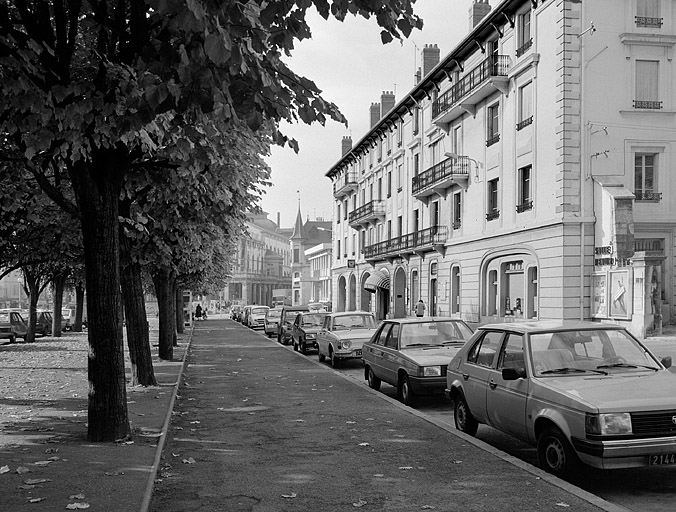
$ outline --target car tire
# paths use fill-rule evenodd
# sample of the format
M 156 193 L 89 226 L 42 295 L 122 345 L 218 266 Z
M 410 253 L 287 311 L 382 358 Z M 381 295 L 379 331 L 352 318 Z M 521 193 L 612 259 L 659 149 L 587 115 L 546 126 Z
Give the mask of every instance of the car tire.
M 301 340 L 299 344 L 299 348 L 301 353 L 304 355 L 308 354 L 307 353 L 307 347 L 305 342 L 303 341 L 305 340 Z
M 538 464 L 543 470 L 560 478 L 569 478 L 575 474 L 579 465 L 579 460 L 570 443 L 561 430 L 556 427 L 552 426 L 544 430 L 537 440 L 537 452 Z
M 335 352 L 330 350 L 330 361 L 332 368 L 337 369 L 340 365 L 340 359 L 336 357 Z
M 414 407 L 416 403 L 416 396 L 411 386 L 410 380 L 408 375 L 403 375 L 399 382 L 398 391 L 400 400 L 405 405 L 410 407 Z
M 325 361 L 325 357 L 324 354 L 320 353 L 322 352 L 320 350 L 318 353 L 318 358 L 319 362 L 323 362 Z
M 454 399 L 454 419 L 456 428 L 461 431 L 471 436 L 476 434 L 478 427 L 478 423 L 472 415 L 470 410 L 463 395 L 460 395 Z
M 9 339 L 9 343 L 12 344 L 12 343 L 16 343 L 16 336 L 11 336 Z
M 367 371 L 367 378 L 368 386 L 372 389 L 377 391 L 380 389 L 381 383 L 382 382 L 380 378 L 376 376 L 371 367 L 369 367 Z

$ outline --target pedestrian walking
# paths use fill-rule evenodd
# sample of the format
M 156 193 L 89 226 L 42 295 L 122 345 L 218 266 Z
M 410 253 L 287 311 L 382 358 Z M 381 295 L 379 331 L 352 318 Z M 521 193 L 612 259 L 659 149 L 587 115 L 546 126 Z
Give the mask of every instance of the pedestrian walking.
M 202 318 L 202 308 L 200 304 L 198 304 L 195 309 L 195 316 L 196 320 L 201 320 Z
M 417 318 L 418 317 L 422 317 L 424 314 L 426 307 L 422 299 L 419 299 L 419 300 L 415 308 Z

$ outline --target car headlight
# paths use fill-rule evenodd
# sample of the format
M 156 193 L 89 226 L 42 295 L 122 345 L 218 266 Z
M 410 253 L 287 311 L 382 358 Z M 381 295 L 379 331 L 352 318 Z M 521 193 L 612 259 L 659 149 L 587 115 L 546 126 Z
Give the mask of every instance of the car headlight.
M 442 371 L 441 366 L 430 366 L 426 367 L 423 367 L 423 376 L 426 377 L 438 377 L 442 375 Z
M 352 344 L 351 341 L 347 340 L 344 340 L 339 343 L 339 346 L 344 349 L 348 349 L 350 348 Z
M 587 434 L 598 435 L 625 435 L 633 433 L 632 429 L 631 416 L 629 413 L 613 413 L 593 414 L 587 413 L 585 421 L 585 430 Z

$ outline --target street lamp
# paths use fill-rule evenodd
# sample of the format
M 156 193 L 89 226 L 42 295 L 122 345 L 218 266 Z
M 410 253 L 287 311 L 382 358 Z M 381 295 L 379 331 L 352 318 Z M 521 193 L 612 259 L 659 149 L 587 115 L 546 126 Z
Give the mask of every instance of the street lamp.
M 445 156 L 452 159 L 456 160 L 461 159 L 465 159 L 474 163 L 475 165 L 475 174 L 474 181 L 478 183 L 480 181 L 479 176 L 479 169 L 480 165 L 478 161 L 470 157 L 452 152 L 445 152 Z

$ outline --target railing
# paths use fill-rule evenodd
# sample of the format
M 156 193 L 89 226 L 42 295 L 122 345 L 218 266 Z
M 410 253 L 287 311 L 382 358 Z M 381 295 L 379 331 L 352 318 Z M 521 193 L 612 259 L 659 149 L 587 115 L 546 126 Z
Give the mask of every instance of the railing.
M 486 147 L 489 147 L 495 144 L 500 141 L 500 133 L 496 134 L 487 139 L 486 143 Z
M 519 131 L 525 127 L 532 124 L 533 122 L 533 116 L 531 116 L 527 118 L 516 124 L 516 130 Z
M 638 16 L 635 16 L 635 22 L 637 27 L 648 28 L 661 28 L 663 24 L 663 18 Z
M 656 203 L 661 201 L 662 197 L 662 192 L 645 191 L 637 190 L 634 192 L 636 201 L 650 202 L 654 202 Z
M 533 44 L 533 39 L 531 38 L 527 41 L 523 43 L 520 47 L 516 49 L 516 56 L 519 57 L 526 53 L 532 46 Z
M 356 173 L 352 171 L 347 171 L 345 175 L 336 181 L 333 185 L 333 192 L 334 196 L 342 191 L 347 187 L 356 187 L 357 185 Z
M 449 158 L 435 165 L 412 179 L 412 193 L 415 194 L 425 189 L 430 186 L 448 178 L 453 175 L 460 175 L 469 176 L 471 160 L 466 156 L 459 156 L 456 158 Z
M 353 211 L 349 215 L 349 223 L 351 224 L 359 221 L 364 218 L 369 218 L 375 215 L 381 215 L 385 213 L 384 206 L 384 202 L 381 200 L 374 200 L 367 203 Z
M 633 100 L 633 107 L 643 109 L 662 109 L 662 101 L 642 100 Z
M 499 218 L 500 214 L 500 212 L 499 210 L 495 210 L 486 214 L 486 219 L 487 221 L 491 221 L 496 219 Z
M 419 249 L 445 243 L 448 238 L 448 230 L 447 226 L 432 226 L 432 227 L 403 235 L 370 245 L 365 247 L 363 252 L 365 259 L 370 259 L 389 254 L 394 254 L 410 252 Z
M 516 206 L 516 212 L 518 213 L 522 213 L 529 210 L 532 210 L 533 206 L 533 202 L 534 201 L 530 200 Z
M 510 66 L 510 60 L 508 56 L 504 55 L 499 55 L 495 56 L 490 56 L 467 74 L 458 82 L 438 98 L 433 104 L 433 118 L 435 118 L 449 109 L 466 95 L 475 89 L 490 77 L 501 76 L 506 76 Z

